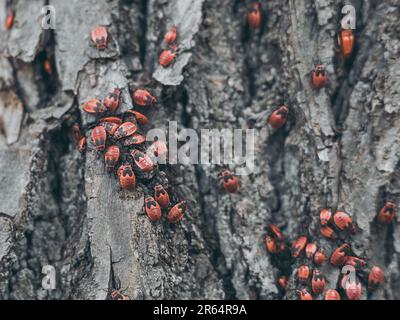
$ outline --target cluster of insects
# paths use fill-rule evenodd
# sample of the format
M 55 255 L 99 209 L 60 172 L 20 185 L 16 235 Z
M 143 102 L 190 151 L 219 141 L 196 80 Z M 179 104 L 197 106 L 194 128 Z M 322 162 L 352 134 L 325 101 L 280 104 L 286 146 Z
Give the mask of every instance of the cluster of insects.
M 366 261 L 354 254 L 349 244 L 344 243 L 332 252 L 328 261 L 335 267 L 347 267 L 347 274 L 342 276 L 337 285 L 337 289 L 326 289 L 326 279 L 318 267 L 324 264 L 327 259 L 326 251 L 313 242 L 309 242 L 307 236 L 301 236 L 292 244 L 291 251 L 292 258 L 298 258 L 304 251 L 306 257 L 311 263 L 300 266 L 297 271 L 297 281 L 302 285 L 311 285 L 311 291 L 306 287 L 298 291 L 301 300 L 313 300 L 313 294 L 317 296 L 325 292 L 325 300 L 340 300 L 342 296 L 350 300 L 359 300 L 362 295 L 363 287 L 357 277 L 367 279 L 369 292 L 375 290 L 379 285 L 383 284 L 384 276 L 382 269 L 377 266 L 368 267 Z M 333 214 L 331 209 L 323 209 L 320 213 L 321 235 L 328 239 L 335 240 L 343 240 L 359 230 L 349 214 L 343 211 L 337 211 Z M 269 253 L 275 255 L 284 255 L 287 249 L 282 232 L 274 225 L 269 225 L 269 232 L 265 239 L 266 248 Z M 344 59 L 349 58 L 353 52 L 355 39 L 352 29 L 340 29 L 338 36 L 338 45 Z M 316 90 L 326 87 L 328 82 L 328 75 L 325 64 L 316 64 L 311 76 L 312 87 Z M 269 125 L 274 129 L 278 129 L 284 126 L 287 121 L 289 109 L 284 105 L 271 113 L 267 120 Z M 394 203 L 388 201 L 377 216 L 377 221 L 382 224 L 388 224 L 394 220 L 396 207 Z M 253 3 L 248 12 L 248 22 L 250 27 L 255 28 L 259 25 L 261 17 L 259 3 Z M 278 285 L 284 290 L 287 284 L 287 277 L 283 275 L 278 278 Z M 315 269 L 310 268 L 312 263 Z
M 300 300 L 313 300 L 315 296 L 323 294 L 325 300 L 340 300 L 343 298 L 350 300 L 358 300 L 362 297 L 363 289 L 362 281 L 366 282 L 367 289 L 370 293 L 375 290 L 384 283 L 384 271 L 378 266 L 369 266 L 366 260 L 355 255 L 348 243 L 344 242 L 337 247 L 328 257 L 326 251 L 314 242 L 310 241 L 307 236 L 302 235 L 291 245 L 290 252 L 292 259 L 296 259 L 304 255 L 306 263 L 298 267 L 296 271 L 296 277 L 297 283 L 302 287 L 298 292 Z M 339 239 L 343 241 L 359 230 L 349 214 L 343 211 L 336 211 L 334 214 L 331 209 L 327 208 L 321 210 L 319 215 L 320 229 L 322 235 L 328 239 L 333 240 Z M 268 225 L 268 233 L 265 237 L 265 245 L 268 252 L 273 255 L 283 255 L 289 251 L 282 231 L 274 224 Z M 341 274 L 334 288 L 327 288 L 327 282 L 325 277 L 319 268 L 322 265 L 327 261 L 334 267 L 341 268 Z M 378 213 L 376 220 L 379 224 L 387 225 L 395 220 L 396 212 L 396 205 L 392 202 L 387 202 Z M 286 289 L 287 281 L 287 277 L 283 275 L 279 277 L 277 281 L 279 286 L 282 290 Z
M 121 115 L 114 115 L 119 106 L 120 101 L 121 89 L 116 88 L 102 101 L 96 98 L 84 102 L 81 106 L 84 111 L 96 117 L 97 121 L 91 131 L 91 141 L 94 147 L 98 152 L 103 154 L 105 166 L 105 170 L 109 173 L 116 173 L 119 179 L 120 188 L 127 190 L 133 190 L 137 184 L 137 176 L 148 180 L 154 177 L 157 166 L 153 158 L 167 159 L 168 147 L 164 141 L 156 140 L 147 148 L 145 147 L 146 137 L 140 130 L 139 126 L 146 126 L 150 120 L 142 113 L 135 110 L 128 110 Z M 181 201 L 171 207 L 169 195 L 161 184 L 155 184 L 154 189 L 154 197 L 149 195 L 145 199 L 145 211 L 151 221 L 157 221 L 161 219 L 162 213 L 162 208 L 168 211 L 167 220 L 171 223 L 179 222 L 183 217 L 186 207 L 185 202 Z M 137 107 L 152 108 L 158 100 L 146 89 L 135 89 L 132 94 L 132 100 Z M 71 127 L 74 139 L 79 150 L 83 152 L 87 145 L 86 136 L 81 134 L 81 129 L 77 123 Z M 120 164 L 117 170 L 115 168 Z
M 149 146 L 146 153 L 143 146 L 146 142 L 146 137 L 140 130 L 139 125 L 148 125 L 149 119 L 142 113 L 135 110 L 128 110 L 120 115 L 115 115 L 120 103 L 121 89 L 116 87 L 104 100 L 96 99 L 91 99 L 83 103 L 81 107 L 87 113 L 97 117 L 94 126 L 91 130 L 91 142 L 97 152 L 101 153 L 104 159 L 105 170 L 110 173 L 116 173 L 119 179 L 120 188 L 127 190 L 133 190 L 137 184 L 136 177 L 151 179 L 156 168 L 155 164 L 152 160 L 152 156 L 158 157 L 163 156 L 167 157 L 168 151 L 167 145 L 159 139 Z M 171 205 L 170 196 L 162 184 L 156 183 L 149 183 L 151 190 L 144 186 L 145 193 L 144 206 L 146 214 L 151 221 L 155 222 L 160 220 L 164 210 L 168 223 L 176 223 L 182 220 L 187 207 L 185 201 L 178 201 L 175 205 Z M 164 42 L 167 48 L 162 51 L 159 58 L 160 66 L 167 67 L 173 63 L 178 52 L 176 45 L 177 33 L 177 27 L 171 27 L 164 36 Z M 103 26 L 95 26 L 91 32 L 91 39 L 95 49 L 104 50 L 108 47 L 108 28 Z M 132 99 L 135 105 L 144 108 L 153 107 L 157 101 L 147 89 L 137 89 L 132 94 Z M 224 170 L 220 173 L 219 178 L 225 190 L 229 193 L 235 193 L 239 188 L 238 180 L 234 174 L 228 170 Z M 83 153 L 88 145 L 87 139 L 78 124 L 73 124 L 72 133 L 78 149 Z M 126 296 L 119 289 L 113 291 L 109 296 L 114 300 L 127 300 Z
M 363 292 L 362 282 L 366 282 L 368 291 L 374 291 L 384 283 L 384 271 L 378 266 L 369 266 L 366 260 L 355 255 L 350 246 L 345 240 L 360 230 L 347 212 L 337 211 L 333 213 L 331 209 L 327 208 L 320 211 L 319 218 L 321 235 L 329 240 L 342 242 L 329 256 L 325 250 L 305 235 L 299 237 L 289 246 L 282 231 L 274 224 L 268 224 L 268 233 L 265 237 L 266 250 L 273 256 L 288 255 L 293 259 L 304 258 L 306 262 L 298 267 L 295 274 L 299 286 L 298 295 L 301 300 L 312 300 L 321 294 L 325 300 L 340 300 L 344 298 L 351 300 L 359 300 Z M 132 190 L 138 185 L 137 177 L 149 181 L 154 179 L 159 165 L 152 159 L 162 157 L 167 158 L 168 148 L 165 142 L 157 140 L 147 147 L 146 137 L 140 127 L 148 124 L 149 120 L 143 113 L 132 109 L 116 115 L 120 104 L 121 88 L 116 88 L 101 100 L 97 98 L 89 99 L 81 105 L 82 110 L 96 118 L 86 129 L 91 130 L 89 142 L 81 127 L 76 123 L 71 128 L 73 138 L 79 151 L 83 152 L 91 145 L 103 157 L 105 171 L 118 177 L 121 189 Z M 177 223 L 183 219 L 187 207 L 185 201 L 177 201 L 174 205 L 164 185 L 156 181 L 145 188 L 144 210 L 151 221 L 155 222 L 160 220 L 164 214 L 169 223 Z M 174 62 L 179 51 L 177 44 L 178 29 L 173 25 L 164 35 L 164 45 L 159 57 L 159 64 L 166 69 Z M 354 48 L 355 38 L 352 29 L 341 29 L 338 35 L 338 45 L 344 59 L 350 58 Z M 154 107 L 158 100 L 146 89 L 141 88 L 132 91 L 132 99 L 135 106 L 146 109 Z M 97 50 L 107 50 L 109 36 L 107 26 L 96 26 L 91 31 L 91 41 Z M 311 75 L 311 85 L 317 91 L 328 85 L 328 74 L 325 64 L 317 63 Z M 289 106 L 282 105 L 268 116 L 267 122 L 274 129 L 280 129 L 286 124 L 289 113 Z M 251 2 L 247 12 L 247 22 L 250 29 L 260 29 L 262 21 L 262 10 L 260 2 Z M 347 273 L 342 273 L 333 288 L 327 288 L 327 281 L 320 268 L 328 261 L 333 267 L 340 268 L 346 267 Z M 238 178 L 230 171 L 224 168 L 218 176 L 225 191 L 229 193 L 236 193 L 239 189 Z M 396 215 L 396 205 L 392 202 L 387 202 L 377 215 L 376 222 L 385 225 L 392 223 Z M 129 300 L 119 284 L 116 289 L 112 290 L 109 295 L 112 300 Z M 13 10 L 8 10 L 5 23 L 6 29 L 10 30 L 13 26 L 15 14 Z M 288 278 L 284 274 L 276 280 L 281 289 L 286 290 Z M 44 69 L 48 74 L 52 74 L 52 66 L 47 58 L 44 62 Z
M 337 239 L 343 232 L 350 235 L 355 233 L 357 229 L 356 223 L 354 224 L 350 215 L 343 211 L 336 211 L 332 216 L 332 211 L 330 208 L 321 210 L 320 215 L 320 222 L 321 226 L 320 228 L 320 232 L 325 238 L 332 239 Z
M 177 38 L 177 29 L 174 25 L 165 33 L 164 38 L 164 42 L 166 47 L 161 53 L 159 57 L 159 64 L 163 67 L 165 68 L 171 65 L 174 61 L 178 52 L 178 48 L 175 43 Z
M 168 148 L 166 143 L 158 139 L 147 146 L 146 137 L 140 127 L 148 124 L 149 120 L 143 113 L 132 109 L 117 115 L 115 114 L 119 107 L 121 95 L 121 88 L 116 88 L 102 100 L 97 98 L 89 99 L 81 105 L 82 110 L 96 118 L 93 124 L 88 126 L 91 131 L 91 143 L 96 151 L 103 155 L 105 171 L 109 173 L 115 173 L 118 177 L 121 189 L 132 190 L 137 186 L 137 177 L 148 181 L 155 180 L 149 184 L 153 190 L 149 192 L 147 187 L 143 186 L 145 193 L 144 210 L 151 221 L 157 221 L 161 219 L 163 210 L 166 210 L 166 220 L 171 223 L 177 223 L 182 219 L 186 210 L 186 201 L 179 201 L 172 206 L 169 195 L 164 186 L 156 181 L 156 175 L 158 167 L 157 163 L 154 159 L 162 159 L 166 162 L 168 155 Z M 140 88 L 132 91 L 132 100 L 135 106 L 145 109 L 152 108 L 157 103 L 157 99 L 146 89 Z M 91 30 L 91 39 L 98 50 L 106 50 L 108 36 L 107 27 L 97 26 Z M 82 134 L 82 130 L 78 124 L 73 124 L 72 129 L 72 134 L 78 149 L 82 152 L 87 148 L 88 144 L 86 135 Z
M 219 178 L 226 192 L 230 193 L 234 193 L 238 191 L 239 189 L 239 183 L 237 177 L 230 171 L 226 169 L 225 169 L 219 174 Z

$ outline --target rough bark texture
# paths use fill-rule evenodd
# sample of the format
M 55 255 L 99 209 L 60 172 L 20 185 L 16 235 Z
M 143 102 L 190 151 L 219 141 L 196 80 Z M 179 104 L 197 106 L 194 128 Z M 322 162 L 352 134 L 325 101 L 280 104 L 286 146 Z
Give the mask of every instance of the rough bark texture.
M 373 220 L 385 200 L 400 201 L 400 127 L 399 4 L 397 0 L 340 2 L 331 0 L 263 0 L 264 23 L 259 31 L 249 31 L 245 21 L 247 2 L 237 0 L 143 0 L 29 1 L 15 0 L 10 3 L 16 14 L 13 29 L 5 30 L 6 3 L 1 3 L 0 18 L 0 299 L 104 299 L 118 277 L 132 299 L 170 299 L 183 298 L 297 299 L 297 282 L 290 276 L 286 295 L 276 287 L 276 277 L 282 272 L 291 275 L 304 258 L 283 265 L 266 253 L 263 240 L 269 222 L 281 226 L 290 243 L 299 235 L 307 235 L 330 253 L 340 242 L 326 241 L 319 233 L 318 212 L 326 206 L 349 211 L 361 230 L 350 242 L 355 252 L 385 270 L 385 286 L 364 299 L 400 299 L 400 230 L 398 226 L 380 227 Z M 160 101 L 150 115 L 152 127 L 167 128 L 169 120 L 176 120 L 180 128 L 255 128 L 261 132 L 256 141 L 256 173 L 240 177 L 241 191 L 229 196 L 216 181 L 220 166 L 170 166 L 166 172 L 172 197 L 189 199 L 189 211 L 181 223 L 173 226 L 164 221 L 153 225 L 143 213 L 143 189 L 139 187 L 135 192 L 120 192 L 116 178 L 105 175 L 101 161 L 93 149 L 81 156 L 68 135 L 68 128 L 75 118 L 88 125 L 90 118 L 79 111 L 79 104 L 89 98 L 103 96 L 116 87 L 122 88 L 122 111 L 132 107 L 131 88 L 146 86 L 153 77 L 150 87 Z M 357 9 L 356 49 L 351 59 L 344 63 L 335 50 L 336 38 L 343 4 L 351 2 Z M 170 25 L 178 26 L 181 53 L 171 68 L 160 69 L 158 61 L 163 34 Z M 317 60 L 327 63 L 330 80 L 329 87 L 318 92 L 311 88 L 309 72 Z M 282 130 L 271 130 L 266 123 L 267 116 L 284 101 L 290 106 L 289 122 Z M 90 45 L 90 29 L 97 24 L 109 26 L 109 48 L 101 53 Z M 53 265 L 57 272 L 57 288 L 51 291 L 41 289 L 43 265 Z M 41 9 L 46 3 L 56 8 L 56 30 L 41 29 Z M 327 262 L 322 270 L 334 288 L 339 271 Z M 41 67 L 46 56 L 54 65 L 56 70 L 50 78 Z

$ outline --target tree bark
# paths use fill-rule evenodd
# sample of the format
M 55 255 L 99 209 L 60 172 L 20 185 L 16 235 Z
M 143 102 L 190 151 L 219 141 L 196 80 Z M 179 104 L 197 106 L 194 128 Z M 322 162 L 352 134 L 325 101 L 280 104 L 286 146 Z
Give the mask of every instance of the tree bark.
M 285 261 L 267 254 L 263 240 L 270 222 L 281 227 L 289 244 L 303 234 L 330 253 L 342 242 L 325 240 L 319 232 L 319 211 L 326 207 L 348 211 L 361 230 L 348 240 L 354 252 L 385 271 L 385 286 L 371 294 L 363 293 L 363 299 L 400 299 L 400 230 L 397 223 L 384 228 L 375 222 L 375 217 L 387 199 L 400 203 L 399 157 L 400 153 L 399 97 L 400 93 L 399 38 L 399 5 L 397 1 L 353 0 L 357 15 L 356 44 L 352 57 L 345 62 L 336 49 L 336 38 L 343 4 L 328 0 L 262 0 L 263 22 L 259 30 L 249 30 L 245 20 L 248 2 L 237 0 L 146 0 L 28 1 L 14 0 L 1 5 L 0 22 L 0 299 L 105 299 L 118 278 L 131 299 L 297 299 L 296 267 L 307 262 L 306 258 Z M 169 165 L 164 178 L 174 201 L 185 198 L 189 204 L 188 212 L 180 224 L 152 223 L 143 212 L 143 199 L 147 189 L 146 181 L 133 192 L 120 191 L 116 177 L 104 174 L 103 162 L 91 147 L 82 156 L 67 133 L 74 120 L 89 127 L 94 119 L 80 110 L 79 105 L 90 98 L 102 97 L 117 87 L 122 89 L 121 112 L 132 108 L 131 91 L 138 87 L 149 87 L 160 103 L 150 112 L 150 128 L 168 129 L 168 121 L 177 121 L 179 129 L 256 129 L 255 152 L 255 172 L 240 177 L 240 192 L 228 196 L 218 182 L 219 165 Z M 181 52 L 171 67 L 163 69 L 157 64 L 165 29 L 176 24 Z M 327 65 L 330 80 L 327 88 L 315 92 L 310 84 L 310 72 L 318 60 Z M 280 131 L 267 127 L 267 116 L 284 102 L 290 107 L 289 121 Z M 109 26 L 109 47 L 99 52 L 90 44 L 90 30 L 97 25 Z M 42 7 L 48 3 L 56 10 L 56 29 L 41 28 Z M 42 286 L 42 267 L 51 264 L 56 270 L 56 289 L 47 291 Z M 328 281 L 328 287 L 335 288 L 340 271 L 328 262 L 321 268 Z M 5 16 L 10 6 L 15 11 L 15 21 L 11 30 L 5 30 Z M 276 278 L 282 274 L 289 276 L 287 292 L 279 291 Z M 44 59 L 49 59 L 53 66 L 52 76 L 43 71 Z

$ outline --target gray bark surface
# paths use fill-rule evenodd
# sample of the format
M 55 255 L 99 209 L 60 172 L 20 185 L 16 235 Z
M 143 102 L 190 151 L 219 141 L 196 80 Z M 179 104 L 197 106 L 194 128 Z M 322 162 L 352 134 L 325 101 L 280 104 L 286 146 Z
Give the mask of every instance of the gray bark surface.
M 386 200 L 400 201 L 399 159 L 400 155 L 400 68 L 399 63 L 400 5 L 398 1 L 357 0 L 343 2 L 354 4 L 357 13 L 356 46 L 352 58 L 344 63 L 336 51 L 336 37 L 343 5 L 334 0 L 262 0 L 264 21 L 260 30 L 250 32 L 246 24 L 247 1 L 171 0 L 70 0 L 29 1 L 15 0 L 12 5 L 16 13 L 13 29 L 5 30 L 6 3 L 2 1 L 0 13 L 0 299 L 105 299 L 117 277 L 131 299 L 297 299 L 296 267 L 307 262 L 304 257 L 284 263 L 267 254 L 263 240 L 270 222 L 281 227 L 289 244 L 303 233 L 326 250 L 328 257 L 341 241 L 329 241 L 320 236 L 318 213 L 324 206 L 349 212 L 362 230 L 348 240 L 356 254 L 385 269 L 385 285 L 373 294 L 363 295 L 363 299 L 400 299 L 400 229 L 396 223 L 387 227 L 376 224 L 375 217 Z M 153 224 L 142 211 L 145 191 L 140 185 L 134 192 L 121 191 L 116 177 L 104 174 L 103 162 L 92 148 L 81 155 L 68 135 L 68 128 L 78 118 L 84 126 L 93 120 L 78 105 L 91 98 L 102 97 L 117 87 L 122 88 L 120 113 L 132 107 L 131 92 L 136 87 L 149 87 L 159 102 L 150 113 L 150 128 L 168 128 L 168 121 L 177 121 L 179 129 L 257 128 L 255 172 L 240 178 L 240 192 L 230 195 L 221 188 L 217 178 L 221 165 L 171 165 L 164 172 L 173 199 L 188 199 L 189 209 L 181 223 L 172 226 L 165 221 Z M 182 50 L 171 68 L 162 69 L 157 62 L 165 30 L 172 25 L 178 26 L 178 42 Z M 327 64 L 330 81 L 328 88 L 315 92 L 310 83 L 310 72 L 317 61 Z M 90 31 L 95 24 L 109 26 L 109 47 L 101 53 L 90 44 Z M 279 131 L 267 126 L 267 116 L 284 102 L 291 108 L 288 123 Z M 43 265 L 53 265 L 58 273 L 56 290 L 44 290 L 41 286 Z M 41 29 L 42 8 L 46 3 L 55 7 L 56 30 Z M 321 268 L 332 288 L 336 286 L 339 270 L 327 263 Z M 290 276 L 286 293 L 281 292 L 275 283 L 282 271 Z M 51 79 L 41 66 L 46 56 L 53 62 L 55 71 Z

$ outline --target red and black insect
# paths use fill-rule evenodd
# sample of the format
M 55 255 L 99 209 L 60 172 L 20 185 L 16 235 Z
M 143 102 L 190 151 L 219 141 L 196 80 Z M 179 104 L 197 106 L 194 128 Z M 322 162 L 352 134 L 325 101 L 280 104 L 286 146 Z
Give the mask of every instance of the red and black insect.
M 107 171 L 110 172 L 114 170 L 117 163 L 118 163 L 120 156 L 120 150 L 118 146 L 116 145 L 112 145 L 108 147 L 106 152 L 105 155 L 105 166 Z
M 167 67 L 173 63 L 176 57 L 178 50 L 174 45 L 170 45 L 168 48 L 162 51 L 159 57 L 159 63 L 162 67 L 166 68 Z
M 346 295 L 349 300 L 360 300 L 360 299 L 362 295 L 362 286 L 360 282 L 356 281 L 357 280 L 352 281 L 348 278 L 345 284 L 344 290 L 345 288 Z
M 233 193 L 237 192 L 239 188 L 239 184 L 237 178 L 228 170 L 224 170 L 219 174 L 219 178 L 221 179 L 224 189 L 229 193 Z
M 275 111 L 269 116 L 268 121 L 268 122 L 272 128 L 277 129 L 281 128 L 287 121 L 288 111 L 289 111 L 287 107 L 283 105 L 279 109 Z
M 125 122 L 120 125 L 114 134 L 115 139 L 119 139 L 131 136 L 132 135 L 137 131 L 137 126 L 135 123 L 131 122 L 127 121 L 129 122 Z
M 125 146 L 139 145 L 145 142 L 146 141 L 146 137 L 143 135 L 138 133 L 134 133 L 134 134 L 122 140 L 122 145 Z
M 115 278 L 115 285 L 113 290 L 112 288 L 110 293 L 109 291 L 109 296 L 111 299 L 112 300 L 130 300 L 129 296 L 125 295 L 124 292 L 128 288 L 122 289 L 121 288 L 121 283 L 119 279 L 120 278 Z
M 347 256 L 346 259 L 345 264 L 354 267 L 356 269 L 360 269 L 365 267 L 366 265 L 366 261 L 357 257 L 351 256 Z
M 108 44 L 108 31 L 106 27 L 102 26 L 95 26 L 91 31 L 91 38 L 93 42 L 98 50 L 103 50 L 107 48 Z
M 78 145 L 78 149 L 80 152 L 84 152 L 86 149 L 87 144 L 87 140 L 85 136 L 84 136 L 79 140 Z
M 169 223 L 176 223 L 182 220 L 183 217 L 186 210 L 186 205 L 185 201 L 181 201 L 170 209 L 167 216 L 167 219 Z
M 121 91 L 119 88 L 115 88 L 113 92 L 109 93 L 107 97 L 105 98 L 103 102 L 104 106 L 108 109 L 108 111 L 112 113 L 116 111 L 118 109 L 119 105 Z
M 382 209 L 380 211 L 377 218 L 378 222 L 382 224 L 388 224 L 392 222 L 395 218 L 396 214 L 396 205 L 392 202 L 388 201 L 390 202 L 386 202 Z
M 124 294 L 123 295 L 124 290 L 115 290 L 111 292 L 110 296 L 112 300 L 130 300 L 129 296 L 128 296 Z
M 15 15 L 13 10 L 8 10 L 8 11 L 5 24 L 7 30 L 10 30 L 12 28 L 14 21 L 14 17 Z
M 285 276 L 280 276 L 278 280 L 278 283 L 280 287 L 282 290 L 286 290 L 287 282 L 287 277 Z
M 299 281 L 303 283 L 307 283 L 308 280 L 310 275 L 310 268 L 308 266 L 304 265 L 303 265 L 298 268 L 297 276 Z
M 128 110 L 125 112 L 132 114 L 135 118 L 138 123 L 142 125 L 147 125 L 149 121 L 147 117 L 141 113 L 133 110 Z
M 333 217 L 334 225 L 341 230 L 345 230 L 351 227 L 353 223 L 352 220 L 352 219 L 346 212 L 340 211 L 336 211 Z
M 113 136 L 119 127 L 119 125 L 113 122 L 100 122 L 99 125 L 105 128 L 106 132 L 111 136 Z
M 135 163 L 140 170 L 144 172 L 151 172 L 154 168 L 154 164 L 150 158 L 147 154 L 142 152 L 138 150 L 133 150 L 131 153 L 131 155 Z
M 145 209 L 146 213 L 150 220 L 154 222 L 160 220 L 161 218 L 161 209 L 159 204 L 155 201 L 153 197 L 150 196 L 145 198 Z
M 156 185 L 154 188 L 154 197 L 155 199 L 162 208 L 165 208 L 169 206 L 170 202 L 170 198 L 168 193 L 164 188 L 162 185 Z
M 75 123 L 71 128 L 71 133 L 74 141 L 79 151 L 82 152 L 86 149 L 86 137 L 82 135 L 80 126 L 78 125 L 80 124 Z
M 121 188 L 124 189 L 130 190 L 134 188 L 136 184 L 136 177 L 134 173 L 130 164 L 124 164 L 119 167 L 117 174 L 119 174 L 118 175 Z
M 105 128 L 102 126 L 96 126 L 92 131 L 92 141 L 97 151 L 100 151 L 105 149 L 107 134 Z
M 318 89 L 322 88 L 326 86 L 328 80 L 328 76 L 327 71 L 325 65 L 319 64 L 317 64 L 312 74 L 312 82 L 314 89 Z
M 75 143 L 78 144 L 82 137 L 81 129 L 80 128 L 79 124 L 75 123 L 71 128 L 71 133 Z
M 46 73 L 50 76 L 51 76 L 53 72 L 52 68 L 52 64 L 50 63 L 49 59 L 45 59 L 43 63 L 43 68 Z
M 328 289 L 325 293 L 325 300 L 341 300 L 340 294 L 336 290 L 332 289 Z
M 328 208 L 327 208 L 320 210 L 320 222 L 322 226 L 326 226 L 328 224 L 332 217 L 332 210 Z
M 315 254 L 313 259 L 315 264 L 318 265 L 322 265 L 326 260 L 326 256 L 325 251 L 321 248 L 319 248 Z
M 355 39 L 353 31 L 350 29 L 343 29 L 339 31 L 338 40 L 338 44 L 344 57 L 344 58 L 348 58 L 351 54 L 353 50 L 354 46 Z
M 299 291 L 298 291 L 300 298 L 300 300 L 313 300 L 313 297 L 312 296 L 307 289 L 303 289 Z
M 177 28 L 174 26 L 173 26 L 165 33 L 164 38 L 164 42 L 168 45 L 173 44 L 175 41 L 177 37 Z
M 84 111 L 91 114 L 101 114 L 107 111 L 107 109 L 100 100 L 96 99 L 91 99 L 81 105 Z
M 270 224 L 269 223 L 268 228 L 274 237 L 281 241 L 285 238 L 284 237 L 282 231 L 274 224 Z
M 330 259 L 331 264 L 336 267 L 343 265 L 346 261 L 348 255 L 350 251 L 350 247 L 347 243 L 343 244 L 334 251 L 331 256 Z
M 292 245 L 291 251 L 292 257 L 297 258 L 301 253 L 304 249 L 307 243 L 307 238 L 306 236 L 302 236 L 298 238 Z
M 326 238 L 334 240 L 335 239 L 338 237 L 336 233 L 331 227 L 327 226 L 322 226 L 320 229 L 321 234 Z
M 316 244 L 314 243 L 308 243 L 306 246 L 305 250 L 306 254 L 306 257 L 310 259 L 312 259 L 317 251 L 318 248 Z
M 312 289 L 315 294 L 319 294 L 323 292 L 325 289 L 326 282 L 325 278 L 322 274 L 320 270 L 316 269 L 313 271 L 312 284 Z
M 127 288 L 123 289 L 121 289 L 121 284 L 119 280 L 120 279 L 116 279 L 116 288 L 111 290 L 110 294 L 109 292 L 109 298 L 110 296 L 111 300 L 130 300 L 129 296 L 125 295 L 124 292 Z
M 368 280 L 368 290 L 373 291 L 377 289 L 379 285 L 383 285 L 384 283 L 384 274 L 383 270 L 379 267 L 377 266 L 373 266 L 370 271 L 369 273 Z
M 251 28 L 256 29 L 260 27 L 261 23 L 261 18 L 262 20 L 261 13 L 261 7 L 260 3 L 256 2 L 252 2 L 254 3 L 251 3 L 248 9 L 247 16 L 247 20 L 250 27 Z
M 135 104 L 139 106 L 145 107 L 154 106 L 154 105 L 157 101 L 156 98 L 151 95 L 150 92 L 144 89 L 138 89 L 134 91 L 132 97 Z
M 278 250 L 276 241 L 271 237 L 270 236 L 266 236 L 265 239 L 265 244 L 266 248 L 269 253 L 273 254 L 277 253 Z

